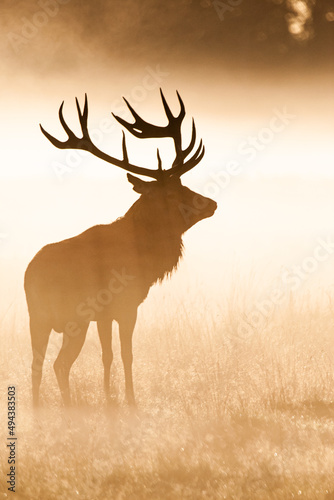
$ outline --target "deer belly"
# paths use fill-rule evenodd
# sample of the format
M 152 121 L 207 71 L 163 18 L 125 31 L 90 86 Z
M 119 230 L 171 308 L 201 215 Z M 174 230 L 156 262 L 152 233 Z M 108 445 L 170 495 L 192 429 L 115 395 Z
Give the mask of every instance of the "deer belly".
M 149 291 L 149 287 L 139 287 L 129 286 L 122 289 L 120 287 L 117 294 L 116 289 L 112 291 L 107 288 L 93 289 L 86 292 L 69 294 L 65 292 L 62 294 L 50 294 L 48 302 L 48 313 L 52 323 L 52 328 L 58 332 L 67 332 L 69 335 L 77 329 L 84 325 L 88 324 L 92 321 L 98 321 L 103 318 L 115 319 L 137 308 L 145 299 Z

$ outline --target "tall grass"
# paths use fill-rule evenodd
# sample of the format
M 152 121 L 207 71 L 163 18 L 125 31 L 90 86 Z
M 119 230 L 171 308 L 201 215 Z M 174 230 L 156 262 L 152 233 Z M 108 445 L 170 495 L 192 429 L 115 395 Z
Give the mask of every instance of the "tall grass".
M 9 310 L 2 311 L 1 336 L 3 349 L 1 354 L 2 402 L 6 401 L 7 384 L 17 386 L 18 476 L 15 498 L 32 500 L 71 499 L 93 500 L 98 499 L 275 499 L 300 498 L 329 500 L 334 498 L 334 313 L 329 302 L 313 296 L 293 296 L 268 316 L 251 334 L 243 337 L 238 334 L 238 321 L 246 314 L 245 303 L 249 293 L 237 283 L 226 299 L 210 301 L 190 290 L 181 299 L 170 285 L 153 291 L 141 309 L 134 336 L 134 378 L 139 410 L 134 415 L 124 403 L 124 380 L 116 328 L 113 335 L 114 359 L 112 370 L 115 397 L 112 404 L 106 404 L 102 388 L 102 362 L 96 327 L 91 325 L 85 345 L 71 372 L 71 382 L 74 404 L 70 411 L 63 410 L 52 366 L 61 342 L 60 334 L 52 333 L 45 363 L 41 392 L 42 407 L 38 413 L 33 414 L 30 398 L 30 367 L 31 357 L 27 312 L 20 296 Z M 1 404 L 1 483 L 4 487 L 0 498 L 10 498 L 11 493 L 6 490 L 5 477 L 8 470 L 6 444 L 6 404 Z

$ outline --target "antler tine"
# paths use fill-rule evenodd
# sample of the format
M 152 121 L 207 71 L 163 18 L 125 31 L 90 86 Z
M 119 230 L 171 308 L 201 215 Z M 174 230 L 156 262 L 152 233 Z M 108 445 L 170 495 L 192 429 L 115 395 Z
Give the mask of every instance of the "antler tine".
M 136 121 L 137 122 L 141 123 L 145 123 L 145 122 L 134 109 L 125 97 L 123 97 L 123 99 L 127 105 L 129 109 Z M 114 113 L 113 115 L 115 116 Z
M 158 171 L 158 181 L 163 181 L 165 172 L 162 167 L 162 162 L 160 154 L 159 148 L 157 148 L 157 152 L 158 168 L 157 173 Z
M 201 151 L 199 155 L 197 156 L 192 157 L 192 159 L 185 163 L 183 167 L 184 168 L 181 168 L 179 173 L 178 174 L 179 177 L 193 168 L 198 164 L 200 163 L 200 162 L 203 158 L 205 153 L 205 149 L 204 145 L 201 145 Z
M 205 148 L 201 140 L 199 145 L 195 153 L 194 154 L 186 163 L 173 166 L 168 172 L 170 176 L 175 176 L 179 177 L 193 168 L 201 161 L 204 156 L 205 152 Z
M 40 123 L 40 128 L 42 132 L 53 145 L 60 149 L 64 149 L 68 147 L 67 145 L 68 141 L 63 142 L 58 140 L 46 131 Z M 63 101 L 60 106 L 59 111 L 58 113 L 61 124 L 63 127 L 68 136 L 69 140 L 75 136 L 66 123 L 63 116 L 63 111 L 64 101 Z
M 129 162 L 127 150 L 125 134 L 123 130 L 122 133 L 122 146 L 123 156 L 123 160 L 127 163 Z
M 59 117 L 61 124 L 63 127 L 69 138 L 74 137 L 74 135 L 70 128 L 68 126 L 63 116 L 63 111 L 64 101 L 63 101 L 59 109 Z
M 186 158 L 190 153 L 193 149 L 196 141 L 196 130 L 194 118 L 192 120 L 192 135 L 191 140 L 189 145 L 184 151 L 184 157 Z
M 166 114 L 170 122 L 171 121 L 175 121 L 182 122 L 185 116 L 185 108 L 184 103 L 178 91 L 176 91 L 177 95 L 180 105 L 180 112 L 178 116 L 174 116 L 172 113 L 168 104 L 161 88 L 160 87 L 160 91 L 161 97 Z
M 147 122 L 142 119 L 130 104 L 124 96 L 122 100 L 124 100 L 131 113 L 135 119 L 135 122 L 132 124 L 128 122 L 122 118 L 112 113 L 113 117 L 123 126 L 136 137 L 140 138 L 151 137 L 145 133 L 145 129 L 154 126 Z
M 162 101 L 166 115 L 170 123 L 175 118 L 172 113 L 168 104 L 163 93 L 162 89 L 160 87 L 160 93 Z
M 56 147 L 60 149 L 65 149 L 64 143 L 60 141 L 55 138 L 45 130 L 41 124 L 39 125 L 42 132 L 49 141 Z
M 159 149 L 157 149 L 157 153 L 158 165 L 158 169 L 161 173 L 163 171 L 162 166 L 162 162 L 160 154 Z
M 192 119 L 192 133 L 191 140 L 188 147 L 184 150 L 182 152 L 182 156 L 181 158 L 177 156 L 176 157 L 173 163 L 172 167 L 179 165 L 181 160 L 181 164 L 182 164 L 184 160 L 190 153 L 193 149 L 196 141 L 196 129 L 194 119 Z
M 185 106 L 181 97 L 178 91 L 176 91 L 180 105 L 181 110 L 179 115 L 179 119 L 180 117 L 182 121 L 185 116 Z
M 79 103 L 77 98 L 75 98 L 80 123 L 83 135 L 83 137 L 88 138 L 89 138 L 88 125 L 88 102 L 87 95 L 85 92 L 85 99 L 83 112 L 81 112 L 80 104 Z

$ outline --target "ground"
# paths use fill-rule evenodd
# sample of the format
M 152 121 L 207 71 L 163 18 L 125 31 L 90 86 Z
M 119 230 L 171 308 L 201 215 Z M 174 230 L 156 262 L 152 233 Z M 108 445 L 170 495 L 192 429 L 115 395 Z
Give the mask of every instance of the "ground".
M 289 499 L 334 499 L 334 350 L 333 333 L 334 319 L 330 307 L 305 297 L 301 303 L 291 299 L 246 334 L 241 335 L 237 323 L 242 314 L 235 303 L 209 305 L 198 297 L 196 308 L 186 297 L 183 303 L 162 296 L 150 297 L 140 312 L 134 340 L 134 375 L 138 412 L 132 412 L 124 402 L 124 380 L 116 330 L 114 336 L 115 361 L 112 371 L 116 397 L 107 405 L 102 388 L 103 371 L 96 327 L 92 324 L 83 351 L 74 365 L 71 376 L 74 404 L 70 411 L 63 410 L 52 366 L 61 341 L 60 334 L 52 333 L 41 388 L 42 409 L 34 413 L 31 406 L 30 381 L 31 356 L 27 317 L 24 304 L 12 317 L 3 315 L 2 340 L 12 348 L 2 351 L 1 376 L 4 381 L 2 399 L 6 400 L 7 385 L 15 385 L 17 393 L 17 481 L 15 498 L 40 500 L 63 499 L 101 500 L 108 499 Z M 1 440 L 5 444 L 7 436 L 5 405 L 1 405 Z M 8 473 L 7 453 L 2 445 L 1 478 Z M 12 493 L 4 488 L 0 498 L 11 498 Z M 153 312 L 155 299 L 161 306 Z

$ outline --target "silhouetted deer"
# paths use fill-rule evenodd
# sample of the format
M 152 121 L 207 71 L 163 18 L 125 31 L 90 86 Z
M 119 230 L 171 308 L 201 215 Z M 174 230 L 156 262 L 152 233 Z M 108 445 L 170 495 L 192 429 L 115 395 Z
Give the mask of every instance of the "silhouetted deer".
M 83 137 L 77 138 L 63 119 L 63 102 L 59 110 L 59 119 L 68 136 L 65 142 L 58 141 L 41 127 L 42 132 L 55 147 L 63 149 L 72 148 L 85 150 L 102 159 L 135 174 L 150 177 L 155 181 L 147 182 L 128 173 L 127 176 L 135 191 L 141 195 L 124 216 L 110 224 L 94 226 L 75 237 L 46 246 L 40 250 L 30 263 L 25 273 L 25 289 L 30 318 L 30 328 L 33 354 L 32 375 L 33 403 L 38 404 L 43 362 L 51 330 L 63 333 L 63 344 L 54 365 L 55 371 L 65 406 L 70 403 L 69 374 L 72 365 L 82 349 L 90 321 L 96 321 L 102 348 L 105 392 L 109 395 L 110 369 L 113 357 L 111 343 L 112 320 L 118 321 L 125 376 L 126 396 L 129 404 L 135 404 L 132 375 L 132 337 L 137 315 L 137 308 L 145 299 L 151 286 L 175 269 L 182 254 L 182 234 L 197 222 L 214 214 L 217 206 L 215 202 L 196 193 L 181 184 L 180 177 L 199 163 L 204 156 L 204 147 L 201 141 L 196 151 L 190 158 L 186 159 L 193 150 L 196 140 L 196 128 L 193 120 L 191 142 L 185 150 L 181 147 L 181 125 L 185 115 L 185 109 L 181 96 L 177 93 L 181 109 L 178 116 L 173 116 L 161 90 L 161 98 L 168 121 L 167 126 L 157 126 L 144 121 L 125 100 L 135 120 L 132 124 L 114 115 L 117 121 L 138 138 L 173 138 L 176 155 L 172 165 L 168 170 L 163 170 L 159 150 L 157 151 L 158 168 L 154 170 L 132 165 L 129 160 L 123 131 L 123 159 L 114 158 L 99 150 L 91 141 L 87 127 L 88 111 L 87 95 L 82 113 L 77 98 L 76 103 Z

